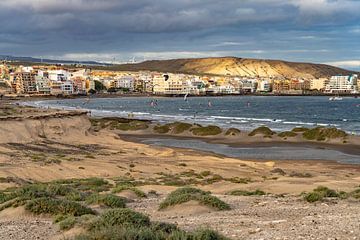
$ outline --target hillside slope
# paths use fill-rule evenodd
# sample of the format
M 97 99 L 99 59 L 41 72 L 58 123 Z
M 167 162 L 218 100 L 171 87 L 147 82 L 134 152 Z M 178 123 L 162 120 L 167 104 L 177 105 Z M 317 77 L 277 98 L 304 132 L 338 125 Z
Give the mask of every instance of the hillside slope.
M 289 62 L 277 60 L 269 60 L 249 59 L 230 57 L 224 57 L 222 58 L 207 58 L 187 59 L 157 60 L 147 61 L 136 64 L 130 64 L 118 65 L 110 67 L 113 70 L 119 70 L 138 71 L 143 70 L 180 73 L 199 74 L 208 74 L 223 75 L 242 76 L 255 77 L 253 76 L 268 77 L 283 77 L 288 78 L 292 77 L 303 78 L 312 78 L 327 77 L 340 74 L 351 74 L 352 72 L 347 70 L 327 65 L 321 64 L 303 63 Z

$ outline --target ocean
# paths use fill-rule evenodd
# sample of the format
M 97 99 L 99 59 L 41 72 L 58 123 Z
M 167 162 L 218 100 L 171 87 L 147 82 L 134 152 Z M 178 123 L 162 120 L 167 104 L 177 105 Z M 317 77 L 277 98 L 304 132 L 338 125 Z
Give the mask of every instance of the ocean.
M 194 122 L 205 125 L 217 125 L 221 127 L 234 127 L 243 130 L 250 130 L 265 125 L 276 131 L 281 131 L 290 130 L 295 127 L 301 126 L 310 128 L 319 126 L 330 127 L 335 127 L 346 131 L 351 134 L 360 135 L 360 98 L 346 97 L 341 101 L 329 101 L 329 97 L 291 96 L 228 96 L 224 97 L 188 97 L 186 101 L 182 98 L 148 97 L 93 98 L 88 99 L 82 98 L 75 99 L 47 100 L 26 103 L 33 106 L 42 107 L 73 109 L 85 109 L 91 111 L 92 116 L 99 117 L 127 117 L 153 120 L 161 122 L 169 122 L 180 121 L 194 123 Z

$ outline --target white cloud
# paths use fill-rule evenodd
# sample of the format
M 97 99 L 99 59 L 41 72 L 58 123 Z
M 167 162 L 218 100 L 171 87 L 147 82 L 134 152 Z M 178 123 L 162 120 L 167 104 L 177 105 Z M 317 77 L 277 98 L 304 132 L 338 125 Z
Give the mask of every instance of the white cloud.
M 360 60 L 348 60 L 344 61 L 337 61 L 324 63 L 326 64 L 335 66 L 340 67 L 358 68 L 360 68 Z

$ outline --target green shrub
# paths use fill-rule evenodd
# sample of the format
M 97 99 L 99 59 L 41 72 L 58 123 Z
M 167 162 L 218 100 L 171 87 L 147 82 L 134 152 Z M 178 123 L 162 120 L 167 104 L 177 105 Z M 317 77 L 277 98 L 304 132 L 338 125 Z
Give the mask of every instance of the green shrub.
M 164 125 L 160 126 L 154 126 L 153 130 L 157 133 L 161 134 L 165 134 L 169 132 L 170 131 L 170 127 L 167 125 Z
M 318 127 L 305 131 L 303 134 L 303 139 L 304 137 L 307 141 L 308 140 L 324 141 L 328 139 L 345 138 L 347 135 L 347 133 L 343 131 L 336 128 L 330 128 Z
M 341 194 L 337 192 L 336 191 L 323 186 L 319 186 L 311 192 L 304 195 L 304 199 L 309 202 L 312 202 L 321 201 L 325 198 L 331 197 L 334 198 L 339 198 L 339 197 L 343 198 L 345 194 L 341 193 Z
M 129 190 L 135 193 L 138 197 L 145 198 L 146 196 L 146 194 L 142 191 L 137 188 L 130 185 L 117 185 L 116 187 L 112 189 L 112 193 L 119 193 L 126 190 Z
M 297 133 L 299 133 L 304 132 L 310 130 L 308 128 L 302 127 L 296 127 L 291 130 L 291 131 Z
M 260 126 L 262 127 L 259 127 L 255 129 L 248 134 L 249 136 L 262 135 L 267 136 L 271 136 L 275 134 L 275 132 L 274 132 L 269 128 L 265 126 Z
M 38 214 L 48 214 L 55 215 L 60 214 L 76 216 L 80 216 L 86 214 L 94 214 L 93 210 L 80 204 L 76 202 L 69 201 L 60 199 L 44 198 L 40 198 L 29 201 L 25 206 L 25 209 L 33 213 Z
M 193 125 L 188 123 L 177 122 L 169 124 L 170 127 L 172 131 L 172 133 L 176 134 L 180 134 L 190 129 Z
M 231 128 L 227 130 L 225 134 L 225 135 L 230 136 L 235 136 L 240 134 L 242 132 L 238 129 L 234 128 Z
M 286 132 L 282 132 L 278 134 L 278 136 L 283 138 L 292 137 L 296 137 L 297 135 L 297 133 L 290 131 L 284 131 Z
M 350 196 L 356 199 L 360 199 L 360 188 L 358 189 L 357 189 L 354 191 L 350 192 L 349 196 Z
M 198 136 L 202 136 L 217 135 L 222 133 L 222 131 L 220 127 L 216 126 L 213 126 L 209 125 L 211 126 L 201 127 L 197 127 L 190 130 L 194 135 Z
M 267 194 L 263 191 L 258 189 L 254 191 L 240 190 L 235 190 L 228 193 L 227 193 L 228 195 L 241 196 L 256 196 L 254 195 L 258 196 L 265 195 Z
M 220 235 L 220 234 L 215 231 L 208 229 L 203 229 L 195 231 L 192 235 L 194 240 L 225 240 L 228 239 L 224 237 Z
M 67 230 L 73 228 L 76 223 L 76 218 L 72 216 L 70 216 L 68 217 L 63 220 L 59 222 L 59 226 L 61 230 Z
M 188 187 L 184 187 L 186 188 L 180 188 L 176 190 L 169 194 L 165 200 L 160 204 L 159 208 L 162 209 L 175 205 L 184 203 L 192 200 L 197 201 L 201 204 L 204 205 L 220 210 L 229 210 L 230 206 L 216 197 L 213 196 L 208 192 L 203 191 L 199 189 Z
M 93 194 L 86 198 L 86 203 L 89 204 L 97 204 L 104 205 L 108 207 L 115 208 L 125 208 L 126 206 L 126 199 L 115 195 L 109 194 Z
M 99 221 L 96 222 L 94 228 L 105 227 L 113 226 L 130 227 L 141 227 L 150 226 L 150 221 L 149 217 L 146 216 L 140 213 L 139 213 L 127 208 L 121 208 L 117 209 L 114 209 L 108 210 L 101 215 Z
M 115 129 L 123 131 L 131 131 L 144 130 L 148 128 L 149 127 L 147 123 L 145 121 L 133 120 L 129 121 L 131 122 L 123 122 L 125 123 L 118 122 L 114 122 L 110 123 L 110 129 L 114 130 Z

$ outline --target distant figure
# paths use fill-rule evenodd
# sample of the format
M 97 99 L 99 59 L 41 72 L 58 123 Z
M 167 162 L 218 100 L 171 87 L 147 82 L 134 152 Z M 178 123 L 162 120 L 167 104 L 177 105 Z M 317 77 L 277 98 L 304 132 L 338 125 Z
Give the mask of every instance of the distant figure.
M 208 102 L 208 107 L 211 108 L 212 106 L 212 104 L 210 100 Z
M 250 107 L 251 105 L 249 101 L 247 103 L 247 107 Z
M 3 98 L 3 94 L 0 94 L 0 98 L 2 101 Z

